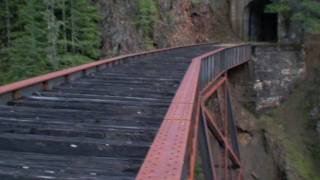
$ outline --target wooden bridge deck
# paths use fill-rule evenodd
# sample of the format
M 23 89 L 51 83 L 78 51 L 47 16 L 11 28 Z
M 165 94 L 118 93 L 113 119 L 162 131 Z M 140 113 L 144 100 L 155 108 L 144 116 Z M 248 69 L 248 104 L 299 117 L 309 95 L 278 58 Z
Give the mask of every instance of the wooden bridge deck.
M 84 179 L 120 179 L 124 180 L 134 179 L 142 163 L 175 93 L 190 63 L 193 58 L 216 48 L 214 45 L 203 45 L 190 48 L 179 49 L 147 56 L 102 70 L 91 75 L 60 86 L 48 91 L 36 91 L 33 95 L 10 101 L 5 105 L 0 105 L 0 180 L 59 179 L 77 180 Z

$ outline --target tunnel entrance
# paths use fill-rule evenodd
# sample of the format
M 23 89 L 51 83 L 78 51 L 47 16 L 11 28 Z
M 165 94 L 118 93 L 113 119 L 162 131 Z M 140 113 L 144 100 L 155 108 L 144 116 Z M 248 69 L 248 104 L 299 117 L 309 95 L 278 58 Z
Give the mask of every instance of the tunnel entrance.
M 249 13 L 249 37 L 250 41 L 264 41 L 273 42 L 277 41 L 278 33 L 278 14 L 276 13 L 265 13 L 265 6 L 273 2 L 270 0 L 254 0 L 248 5 Z

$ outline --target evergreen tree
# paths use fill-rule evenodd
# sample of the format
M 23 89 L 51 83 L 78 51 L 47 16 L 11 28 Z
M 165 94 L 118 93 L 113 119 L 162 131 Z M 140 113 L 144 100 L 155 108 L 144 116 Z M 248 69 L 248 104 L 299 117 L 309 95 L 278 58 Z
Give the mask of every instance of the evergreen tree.
M 26 0 L 2 0 L 0 3 L 0 84 L 18 80 L 47 72 L 85 63 L 100 56 L 101 33 L 98 25 L 100 18 L 96 5 L 89 0 Z
M 46 20 L 47 24 L 47 39 L 48 43 L 47 50 L 47 57 L 50 64 L 54 70 L 57 70 L 59 66 L 59 63 L 57 51 L 57 47 L 59 34 L 59 30 L 60 22 L 56 19 L 55 12 L 55 4 L 56 4 L 55 0 L 45 0 L 45 3 L 47 8 L 44 16 Z
M 158 18 L 157 10 L 157 6 L 154 0 L 138 0 L 138 14 L 136 20 L 136 24 L 137 26 L 140 30 L 144 38 L 145 44 L 148 46 L 145 48 L 150 48 L 150 50 L 153 46 L 152 38 L 153 36 L 153 27 Z
M 58 6 L 59 7 L 57 8 L 61 10 L 60 14 L 61 14 L 60 20 L 61 24 L 61 28 L 60 32 L 61 32 L 59 43 L 61 50 L 60 50 L 62 54 L 68 52 L 68 38 L 67 34 L 68 24 L 67 15 L 68 11 L 67 6 L 68 1 L 66 0 L 59 0 Z
M 59 0 L 61 1 L 65 1 L 60 3 L 61 15 L 62 23 L 63 25 L 61 29 L 60 38 L 60 43 L 65 50 L 60 49 L 61 55 L 61 62 L 63 66 L 66 66 L 80 64 L 89 60 L 90 59 L 97 59 L 100 55 L 101 37 L 101 33 L 98 24 L 101 20 L 101 16 L 98 11 L 97 7 L 89 1 L 85 0 Z M 64 53 L 66 49 L 68 51 Z
M 76 14 L 77 10 L 76 12 L 76 7 L 75 2 L 77 1 L 71 0 L 70 1 L 70 26 L 71 38 L 71 42 L 72 52 L 74 53 L 76 52 L 76 48 L 77 38 L 76 40 L 78 30 L 75 24 L 77 16 Z
M 1 44 L 5 47 L 9 47 L 11 42 L 12 23 L 13 19 L 14 20 L 15 13 L 16 7 L 15 9 L 16 4 L 15 4 L 17 0 L 3 0 L 1 1 L 0 2 L 0 33 L 1 35 L 0 40 L 0 44 Z M 2 47 L 1 45 L 0 47 Z
M 5 0 L 5 10 L 6 14 L 5 12 L 6 26 L 6 37 L 7 39 L 6 46 L 9 47 L 11 43 L 11 14 L 9 5 L 9 1 L 7 0 Z
M 43 20 L 43 15 L 40 13 L 45 11 L 45 6 L 37 0 L 29 0 L 25 2 L 21 1 L 18 8 L 18 17 L 15 23 L 19 31 L 12 32 L 12 45 L 9 50 L 8 56 L 9 60 L 9 66 L 10 70 L 8 73 L 9 81 L 20 79 L 20 77 L 27 77 L 32 76 L 41 72 L 45 69 L 46 63 L 45 59 L 46 55 L 45 50 L 46 42 L 46 25 Z
M 87 56 L 91 58 L 96 58 L 100 56 L 99 49 L 101 44 L 101 40 L 100 38 L 101 34 L 99 29 L 97 25 L 100 20 L 100 17 L 97 8 L 91 4 L 91 1 L 85 0 L 71 0 L 71 27 L 72 45 L 75 49 L 75 51 L 83 55 Z

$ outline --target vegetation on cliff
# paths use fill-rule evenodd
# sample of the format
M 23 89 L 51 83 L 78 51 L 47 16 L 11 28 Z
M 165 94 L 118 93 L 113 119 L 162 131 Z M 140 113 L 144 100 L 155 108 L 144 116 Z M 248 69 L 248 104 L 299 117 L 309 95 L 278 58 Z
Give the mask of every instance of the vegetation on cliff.
M 155 0 L 138 0 L 138 13 L 136 18 L 136 22 L 137 28 L 141 30 L 142 35 L 144 38 L 145 45 L 147 49 L 149 49 L 153 47 L 153 40 L 152 42 L 153 36 L 154 25 L 158 18 L 158 11 L 157 4 L 153 1 Z
M 98 58 L 100 54 L 99 49 L 101 45 L 100 31 L 98 27 L 100 16 L 95 5 L 86 0 L 46 0 L 42 1 L 32 0 L 25 1 L 17 0 L 6 0 L 0 2 L 0 84 L 11 82 L 47 72 L 62 69 L 71 66 L 80 64 Z
M 313 0 L 283 0 L 281 1 L 275 2 L 267 6 L 266 11 L 274 13 L 274 12 L 279 13 L 280 13 L 288 20 L 296 21 L 301 22 L 303 26 L 305 31 L 308 33 L 320 33 L 320 3 Z
M 278 108 L 261 117 L 260 121 L 265 129 L 267 136 L 278 145 L 273 145 L 271 148 L 274 153 L 274 157 L 280 163 L 279 167 L 285 179 L 295 179 L 316 180 L 320 179 L 320 173 L 318 173 L 320 157 L 319 134 L 316 133 L 317 120 L 310 119 L 310 111 L 315 105 L 319 106 L 319 98 L 320 78 L 317 78 L 304 83 L 302 85 L 298 85 L 293 91 L 286 102 Z

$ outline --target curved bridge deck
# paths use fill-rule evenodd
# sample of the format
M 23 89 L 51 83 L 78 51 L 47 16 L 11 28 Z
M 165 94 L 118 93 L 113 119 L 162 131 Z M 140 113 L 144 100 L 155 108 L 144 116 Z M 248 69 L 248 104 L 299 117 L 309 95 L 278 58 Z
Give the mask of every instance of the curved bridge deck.
M 214 45 L 203 45 L 183 49 L 179 49 L 147 56 L 134 60 L 129 60 L 122 64 L 107 68 L 83 78 L 62 85 L 47 91 L 39 91 L 30 96 L 11 101 L 6 105 L 0 105 L 0 179 L 6 180 L 51 179 L 105 179 L 111 180 L 116 179 L 134 179 L 142 163 L 175 93 L 190 63 L 193 58 L 216 48 Z

